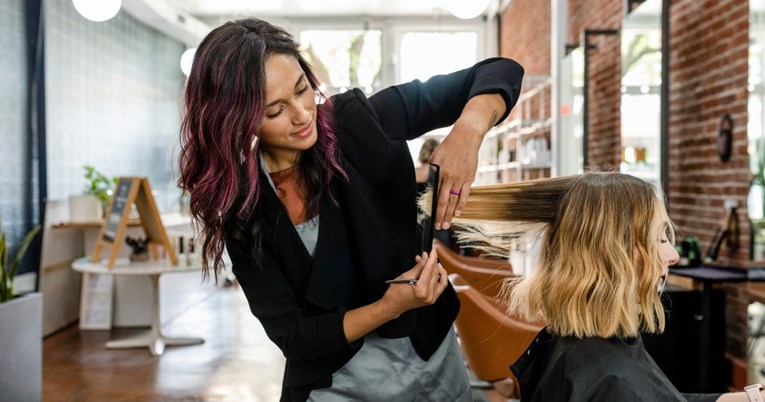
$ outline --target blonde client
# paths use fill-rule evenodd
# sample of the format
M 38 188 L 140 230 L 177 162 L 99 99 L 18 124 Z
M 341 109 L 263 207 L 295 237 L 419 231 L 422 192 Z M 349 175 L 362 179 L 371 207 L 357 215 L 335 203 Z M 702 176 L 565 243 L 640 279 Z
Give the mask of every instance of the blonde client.
M 762 385 L 747 386 L 745 392 L 722 394 L 683 394 L 676 389 L 645 350 L 639 332 L 658 333 L 664 330 L 665 316 L 660 297 L 670 266 L 677 262 L 678 256 L 674 248 L 673 226 L 669 219 L 659 191 L 650 183 L 632 176 L 611 172 L 594 172 L 580 175 L 473 188 L 465 210 L 455 223 L 464 226 L 463 240 L 484 243 L 489 250 L 502 253 L 510 249 L 510 241 L 539 231 L 543 233 L 538 266 L 529 277 L 506 283 L 509 312 L 533 321 L 543 319 L 548 325 L 536 337 L 526 352 L 510 368 L 519 381 L 523 401 L 763 401 Z M 489 226 L 487 222 L 500 223 Z

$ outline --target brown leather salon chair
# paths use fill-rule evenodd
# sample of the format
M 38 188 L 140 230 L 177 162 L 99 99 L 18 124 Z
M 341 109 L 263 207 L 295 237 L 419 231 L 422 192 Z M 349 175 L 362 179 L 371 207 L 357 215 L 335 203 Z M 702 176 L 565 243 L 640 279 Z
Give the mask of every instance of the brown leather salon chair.
M 509 316 L 487 297 L 472 287 L 459 274 L 451 273 L 449 277 L 457 293 L 461 303 L 461 308 L 455 322 L 461 348 L 470 369 L 479 380 L 491 383 L 509 378 L 515 382 L 514 398 L 520 396 L 520 390 L 516 379 L 508 367 L 519 358 L 543 327 L 542 323 L 529 323 Z
M 468 265 L 475 267 L 493 269 L 512 271 L 510 263 L 506 260 L 501 259 L 485 255 L 479 257 L 473 256 L 465 256 L 461 255 L 438 240 L 433 241 L 440 255 L 448 253 L 447 252 L 457 260 Z
M 434 246 L 437 251 L 440 262 L 448 274 L 458 274 L 467 284 L 495 301 L 502 288 L 503 282 L 506 278 L 515 276 L 512 272 L 511 265 L 506 261 L 494 258 L 482 257 L 471 257 L 463 256 L 450 249 L 440 242 L 436 241 Z

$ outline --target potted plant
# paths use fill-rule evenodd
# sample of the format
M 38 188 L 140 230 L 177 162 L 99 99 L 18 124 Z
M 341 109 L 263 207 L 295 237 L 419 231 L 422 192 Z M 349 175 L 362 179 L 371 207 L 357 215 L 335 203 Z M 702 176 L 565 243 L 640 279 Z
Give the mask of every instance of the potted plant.
M 100 172 L 92 164 L 83 166 L 85 173 L 86 184 L 81 195 L 74 195 L 69 197 L 69 209 L 70 215 L 69 220 L 72 222 L 87 222 L 100 221 L 103 217 L 111 197 L 111 193 L 115 183 L 115 179 L 107 176 Z
M 0 303 L 7 302 L 15 297 L 13 282 L 19 266 L 25 254 L 27 249 L 31 242 L 40 230 L 40 226 L 38 225 L 29 231 L 23 239 L 15 256 L 10 264 L 8 262 L 8 250 L 6 236 L 0 225 Z
M 0 323 L 0 344 L 2 348 L 0 355 L 0 367 L 4 367 L 0 376 L 0 387 L 3 391 L 3 400 L 12 401 L 41 401 L 42 369 L 42 295 L 37 292 L 19 296 L 14 293 L 14 278 L 29 245 L 40 230 L 39 224 L 28 232 L 24 237 L 15 255 L 11 260 L 5 234 L 0 226 Z

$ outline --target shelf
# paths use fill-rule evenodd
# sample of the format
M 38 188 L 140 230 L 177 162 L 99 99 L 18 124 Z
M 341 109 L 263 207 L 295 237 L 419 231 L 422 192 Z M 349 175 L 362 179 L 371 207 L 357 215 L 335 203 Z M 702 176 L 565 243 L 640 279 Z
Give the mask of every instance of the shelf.
M 83 229 L 98 228 L 102 227 L 105 221 L 103 220 L 96 220 L 98 221 L 78 222 L 60 222 L 52 225 L 51 227 L 55 229 Z M 186 225 L 191 223 L 191 216 L 173 212 L 175 213 L 171 213 L 161 214 L 161 221 L 165 227 L 173 226 Z M 140 218 L 130 217 L 127 222 L 128 227 L 136 227 L 142 225 Z
M 91 221 L 89 222 L 63 222 L 51 225 L 53 229 L 81 229 L 98 228 L 102 227 L 105 221 Z M 141 226 L 141 222 L 140 219 L 129 219 L 127 222 L 128 226 Z
M 538 169 L 546 169 L 551 168 L 551 164 L 550 163 L 540 164 L 534 164 L 528 163 L 530 164 L 522 164 L 521 163 L 520 168 L 525 170 Z
M 489 130 L 486 135 L 484 139 L 484 141 L 492 138 L 507 134 L 510 131 L 509 126 L 505 125 L 495 127 Z
M 502 163 L 495 165 L 485 165 L 478 168 L 478 173 L 489 173 L 493 172 L 519 168 L 523 170 L 542 169 L 547 169 L 551 168 L 551 163 L 538 164 L 526 163 L 528 164 L 521 163 L 517 161 Z
M 552 119 L 548 119 L 543 121 L 538 121 L 529 126 L 523 126 L 519 131 L 520 136 L 526 136 L 534 134 L 542 130 L 549 129 L 552 125 Z
M 548 129 L 552 126 L 552 119 L 524 119 L 522 120 L 514 120 L 502 126 L 494 128 L 487 133 L 486 138 L 487 139 L 505 135 L 511 138 L 518 138 L 522 136 L 527 136 L 535 133 L 541 130 Z
M 507 121 L 500 125 L 491 129 L 486 135 L 485 140 L 486 147 L 481 150 L 481 161 L 483 165 L 476 171 L 482 175 L 482 184 L 489 184 L 508 181 L 530 179 L 541 177 L 549 177 L 552 171 L 552 163 L 520 163 L 532 155 L 525 155 L 525 145 L 534 138 L 544 136 L 549 144 L 548 151 L 554 147 L 553 140 L 548 134 L 553 126 L 550 110 L 551 104 L 547 102 L 552 82 L 551 77 L 543 76 L 525 78 L 524 83 L 528 87 L 520 96 L 513 111 Z M 507 161 L 512 154 L 513 160 Z
M 552 80 L 549 76 L 544 79 L 531 89 L 522 93 L 519 97 L 518 103 L 528 100 L 536 96 L 541 94 L 545 87 L 552 84 Z
M 515 161 L 511 162 L 508 162 L 501 164 L 498 166 L 498 170 L 514 169 L 520 166 L 521 165 L 519 162 Z
M 477 173 L 487 173 L 494 172 L 498 170 L 498 166 L 493 164 L 491 165 L 478 166 Z

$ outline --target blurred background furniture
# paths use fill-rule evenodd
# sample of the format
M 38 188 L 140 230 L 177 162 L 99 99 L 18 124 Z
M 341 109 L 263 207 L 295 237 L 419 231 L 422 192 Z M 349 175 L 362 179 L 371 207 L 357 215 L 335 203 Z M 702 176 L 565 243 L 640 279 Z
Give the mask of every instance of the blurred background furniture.
M 201 271 L 201 265 L 181 265 L 173 266 L 166 260 L 152 260 L 140 262 L 131 262 L 125 259 L 118 259 L 113 268 L 108 268 L 103 261 L 94 264 L 89 256 L 76 259 L 72 264 L 73 269 L 79 272 L 103 275 L 128 276 L 148 276 L 151 282 L 152 304 L 152 314 L 151 327 L 147 333 L 127 339 L 110 341 L 106 343 L 106 348 L 125 348 L 148 347 L 152 356 L 159 356 L 164 352 L 165 346 L 178 346 L 199 344 L 205 342 L 200 338 L 186 338 L 170 337 L 163 334 L 161 329 L 159 279 L 162 274 L 171 273 L 179 273 L 193 271 Z

